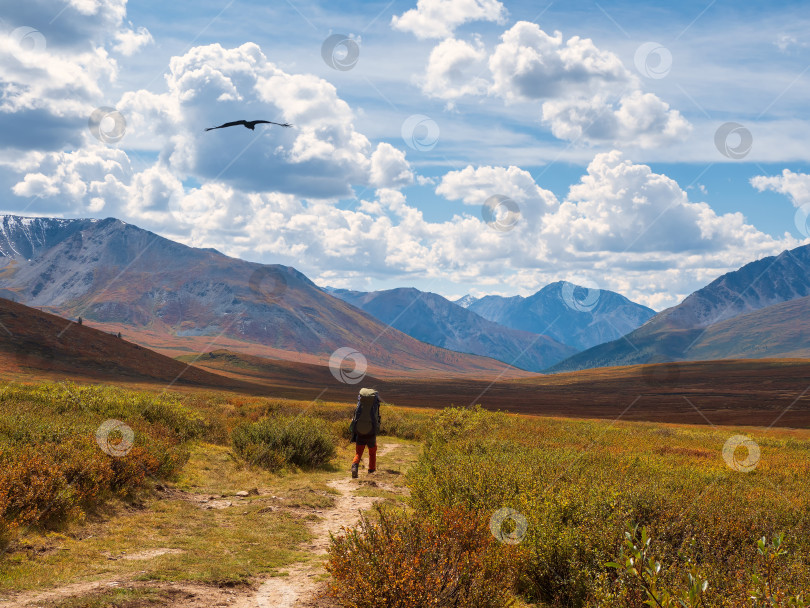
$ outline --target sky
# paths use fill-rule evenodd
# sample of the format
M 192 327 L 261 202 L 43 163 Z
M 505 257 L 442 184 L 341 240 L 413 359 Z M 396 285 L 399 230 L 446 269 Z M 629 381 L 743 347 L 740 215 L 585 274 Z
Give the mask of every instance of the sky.
M 528 295 L 557 279 L 614 291 L 661 311 L 722 274 L 756 259 L 810 243 L 810 42 L 807 3 L 706 0 L 681 2 L 426 0 L 351 2 L 204 0 L 195 3 L 148 0 L 1 0 L 0 13 L 0 212 L 30 216 L 119 218 L 177 241 L 253 261 L 292 265 L 319 284 L 367 291 L 409 286 L 455 298 L 467 294 Z M 253 132 L 240 126 L 207 132 L 203 129 L 239 119 L 290 122 L 293 128 L 259 124 Z

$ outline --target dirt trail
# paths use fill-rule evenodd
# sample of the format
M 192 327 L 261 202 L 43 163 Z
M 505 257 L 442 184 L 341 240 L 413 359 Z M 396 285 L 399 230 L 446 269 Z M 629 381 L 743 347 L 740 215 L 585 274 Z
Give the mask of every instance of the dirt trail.
M 317 587 L 316 576 L 323 572 L 322 559 L 315 563 L 297 565 L 287 570 L 287 576 L 275 577 L 269 579 L 259 588 L 254 597 L 232 604 L 236 608 L 302 608 L 316 595 Z M 354 492 L 365 479 L 355 479 L 347 476 L 327 482 L 329 486 L 340 492 L 333 508 L 324 511 L 321 515 L 322 519 L 314 525 L 312 531 L 314 538 L 310 547 L 314 555 L 325 555 L 328 549 L 330 533 L 337 533 L 342 526 L 354 526 L 359 520 L 360 512 L 368 509 L 381 498 L 356 496 Z M 402 444 L 388 443 L 379 447 L 378 458 L 384 456 Z M 384 484 L 379 484 L 380 488 L 387 489 Z
M 322 556 L 327 553 L 330 533 L 337 533 L 342 526 L 353 526 L 358 522 L 360 512 L 368 509 L 381 498 L 357 496 L 353 493 L 370 481 L 382 490 L 396 490 L 381 479 L 386 474 L 369 476 L 362 470 L 359 479 L 352 479 L 347 471 L 339 477 L 329 481 L 328 485 L 339 492 L 332 508 L 318 509 L 319 520 L 312 526 L 313 538 L 309 547 L 311 553 L 319 558 L 307 563 L 294 564 L 285 570 L 286 575 L 269 578 L 260 585 L 258 589 L 249 593 L 190 583 L 163 583 L 131 581 L 124 577 L 64 585 L 58 589 L 24 594 L 11 598 L 3 598 L 0 589 L 0 608 L 30 608 L 50 606 L 67 598 L 88 596 L 104 590 L 119 587 L 137 588 L 146 586 L 164 591 L 173 608 L 302 608 L 315 606 L 318 587 L 318 576 L 324 572 Z M 158 549 L 107 559 L 129 559 L 140 560 L 175 551 L 171 549 Z M 391 442 L 379 446 L 378 457 L 383 457 L 403 444 Z

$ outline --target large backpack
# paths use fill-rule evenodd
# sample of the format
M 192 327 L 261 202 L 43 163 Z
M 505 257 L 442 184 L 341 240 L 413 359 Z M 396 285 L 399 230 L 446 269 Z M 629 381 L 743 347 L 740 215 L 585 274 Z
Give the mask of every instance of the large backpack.
M 358 407 L 354 429 L 356 433 L 363 435 L 370 435 L 374 433 L 375 429 L 374 418 L 375 408 L 375 404 L 378 398 L 378 393 L 375 389 L 364 388 L 360 390 Z

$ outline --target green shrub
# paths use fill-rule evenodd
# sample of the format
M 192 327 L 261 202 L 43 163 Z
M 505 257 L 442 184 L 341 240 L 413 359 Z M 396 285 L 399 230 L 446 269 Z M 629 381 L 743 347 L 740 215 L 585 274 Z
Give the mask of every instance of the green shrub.
M 661 608 L 699 608 L 719 600 L 729 599 L 726 592 L 719 595 L 711 584 L 711 580 L 703 576 L 701 567 L 686 556 L 674 564 L 663 564 L 654 551 L 653 539 L 646 528 L 633 525 L 626 531 L 623 547 L 615 560 L 604 565 L 617 571 L 616 592 L 604 594 L 604 599 L 613 603 L 621 603 L 626 606 L 657 606 Z M 747 591 L 746 603 L 733 605 L 746 605 L 752 608 L 781 606 L 799 608 L 805 608 L 810 605 L 810 599 L 803 592 L 799 592 L 787 578 L 781 562 L 790 554 L 784 545 L 784 534 L 774 534 L 770 541 L 764 536 L 756 542 L 757 558 Z
M 265 418 L 254 423 L 244 423 L 236 427 L 232 433 L 232 444 L 236 452 L 247 461 L 271 470 L 276 470 L 288 464 L 311 468 L 324 465 L 336 456 L 337 438 L 330 424 L 324 420 L 305 415 L 297 416 L 281 415 Z
M 415 440 L 422 439 L 425 435 L 431 423 L 429 414 L 394 410 L 385 406 L 381 416 L 381 435 L 394 436 L 404 439 Z
M 208 426 L 200 414 L 184 406 L 176 400 L 169 400 L 164 398 L 147 401 L 143 406 L 139 415 L 145 420 L 154 424 L 162 424 L 172 431 L 182 441 L 203 437 Z
M 425 439 L 426 446 L 431 447 L 437 443 L 443 444 L 458 438 L 471 437 L 480 437 L 485 436 L 503 425 L 506 419 L 503 414 L 490 412 L 483 409 L 479 404 L 471 408 L 452 407 L 443 409 L 432 417 L 430 421 L 429 430 Z

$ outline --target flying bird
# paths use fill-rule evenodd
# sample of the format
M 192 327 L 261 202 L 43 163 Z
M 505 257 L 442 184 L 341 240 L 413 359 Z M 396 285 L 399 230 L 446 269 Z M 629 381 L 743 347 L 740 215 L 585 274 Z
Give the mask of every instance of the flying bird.
M 293 125 L 286 123 L 280 123 L 264 120 L 256 120 L 252 121 L 240 120 L 238 121 L 228 122 L 216 127 L 206 128 L 205 131 L 241 125 L 251 130 L 254 130 L 256 125 L 261 123 L 272 124 L 284 127 L 292 127 Z

